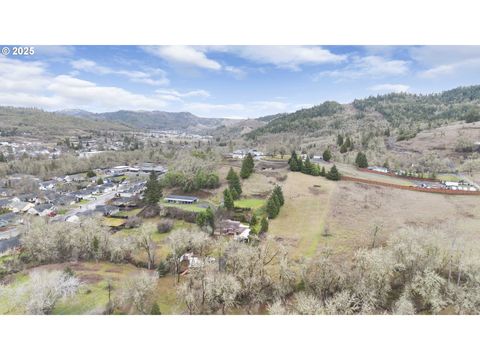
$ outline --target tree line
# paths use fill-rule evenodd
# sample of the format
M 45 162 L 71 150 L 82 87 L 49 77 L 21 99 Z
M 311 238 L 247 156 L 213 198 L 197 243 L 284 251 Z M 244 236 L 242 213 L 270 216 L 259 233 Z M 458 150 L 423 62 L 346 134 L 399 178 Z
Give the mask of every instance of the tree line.
M 324 166 L 321 169 L 319 164 L 313 164 L 310 159 L 307 155 L 305 161 L 301 158 L 303 157 L 297 155 L 295 151 L 292 151 L 291 157 L 288 161 L 290 171 L 299 172 L 310 175 L 317 176 L 322 176 L 330 180 L 337 181 L 341 179 L 341 175 L 336 166 L 334 164 L 327 173 Z M 324 153 L 324 160 L 329 161 L 331 157 L 330 151 L 327 149 Z

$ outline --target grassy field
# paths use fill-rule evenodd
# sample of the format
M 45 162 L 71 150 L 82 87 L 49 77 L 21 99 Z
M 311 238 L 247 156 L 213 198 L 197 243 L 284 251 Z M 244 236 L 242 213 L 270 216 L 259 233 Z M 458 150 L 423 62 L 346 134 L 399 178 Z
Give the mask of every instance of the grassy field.
M 250 198 L 246 198 L 244 199 L 236 200 L 234 203 L 236 207 L 241 208 L 245 208 L 249 209 L 256 210 L 264 206 L 265 205 L 265 201 L 264 199 Z
M 378 228 L 375 240 L 376 244 L 384 243 L 397 231 L 408 226 L 437 229 L 444 228 L 456 229 L 455 237 L 466 244 L 475 245 L 478 241 L 478 232 L 480 232 L 480 203 L 476 197 L 462 196 L 452 196 L 436 194 L 420 193 L 369 185 L 346 182 L 340 182 L 332 195 L 331 204 L 327 219 L 330 226 L 331 235 L 328 240 L 332 245 L 332 249 L 337 253 L 351 254 L 359 248 L 372 246 L 374 238 L 375 229 Z
M 269 229 L 269 233 L 281 239 L 288 248 L 293 258 L 308 257 L 314 256 L 320 243 L 327 241 L 328 237 L 324 237 L 323 233 L 325 229 L 325 218 L 329 209 L 332 190 L 337 186 L 336 182 L 329 181 L 321 177 L 316 177 L 298 173 L 289 173 L 287 180 L 282 186 L 285 198 L 285 204 L 282 208 L 278 217 L 270 221 Z

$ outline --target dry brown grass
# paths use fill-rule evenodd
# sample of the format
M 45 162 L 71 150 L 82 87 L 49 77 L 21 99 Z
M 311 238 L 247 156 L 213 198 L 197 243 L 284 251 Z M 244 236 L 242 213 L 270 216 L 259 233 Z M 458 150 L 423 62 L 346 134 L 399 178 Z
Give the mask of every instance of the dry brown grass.
M 452 196 L 437 194 L 420 193 L 363 184 L 340 182 L 338 187 L 334 191 L 331 203 L 336 205 L 330 208 L 327 221 L 331 224 L 332 242 L 336 251 L 345 251 L 351 253 L 358 248 L 371 246 L 373 242 L 373 235 L 375 227 L 379 227 L 376 238 L 376 244 L 383 244 L 396 231 L 406 226 L 417 227 L 454 229 L 458 237 L 468 243 L 477 241 L 480 224 L 480 202 L 477 197 L 461 196 Z
M 321 177 L 317 177 L 306 175 L 299 173 L 289 173 L 287 179 L 282 185 L 285 198 L 285 204 L 282 208 L 278 217 L 270 221 L 269 233 L 277 238 L 285 244 L 293 258 L 299 258 L 305 256 L 312 256 L 317 252 L 317 248 L 324 245 L 329 241 L 329 237 L 323 236 L 325 225 L 325 217 L 328 212 L 330 204 L 330 196 L 333 189 L 337 186 L 336 182 L 329 181 Z

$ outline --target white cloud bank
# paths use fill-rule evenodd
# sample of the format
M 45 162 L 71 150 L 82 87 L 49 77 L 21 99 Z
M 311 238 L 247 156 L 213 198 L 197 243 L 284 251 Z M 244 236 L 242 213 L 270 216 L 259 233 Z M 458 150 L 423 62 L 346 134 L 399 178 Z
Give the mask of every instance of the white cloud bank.
M 164 86 L 169 84 L 169 81 L 167 77 L 166 72 L 160 69 L 151 69 L 148 73 L 143 71 L 120 70 L 100 65 L 93 61 L 85 59 L 71 60 L 71 66 L 76 70 L 87 72 L 99 75 L 116 75 L 123 76 L 129 79 L 130 81 L 155 86 Z

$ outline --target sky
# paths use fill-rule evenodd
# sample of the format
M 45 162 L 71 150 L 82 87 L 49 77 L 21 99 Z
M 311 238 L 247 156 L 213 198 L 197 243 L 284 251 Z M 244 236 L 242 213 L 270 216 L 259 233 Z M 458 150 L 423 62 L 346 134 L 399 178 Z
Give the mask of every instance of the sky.
M 197 116 L 236 118 L 251 118 L 284 112 L 290 112 L 331 100 L 346 104 L 357 98 L 393 92 L 430 93 L 438 92 L 456 87 L 480 84 L 480 46 L 182 46 L 34 46 L 34 55 L 0 55 L 0 105 L 39 108 L 50 111 L 68 109 L 81 109 L 94 112 L 133 110 L 189 111 Z

